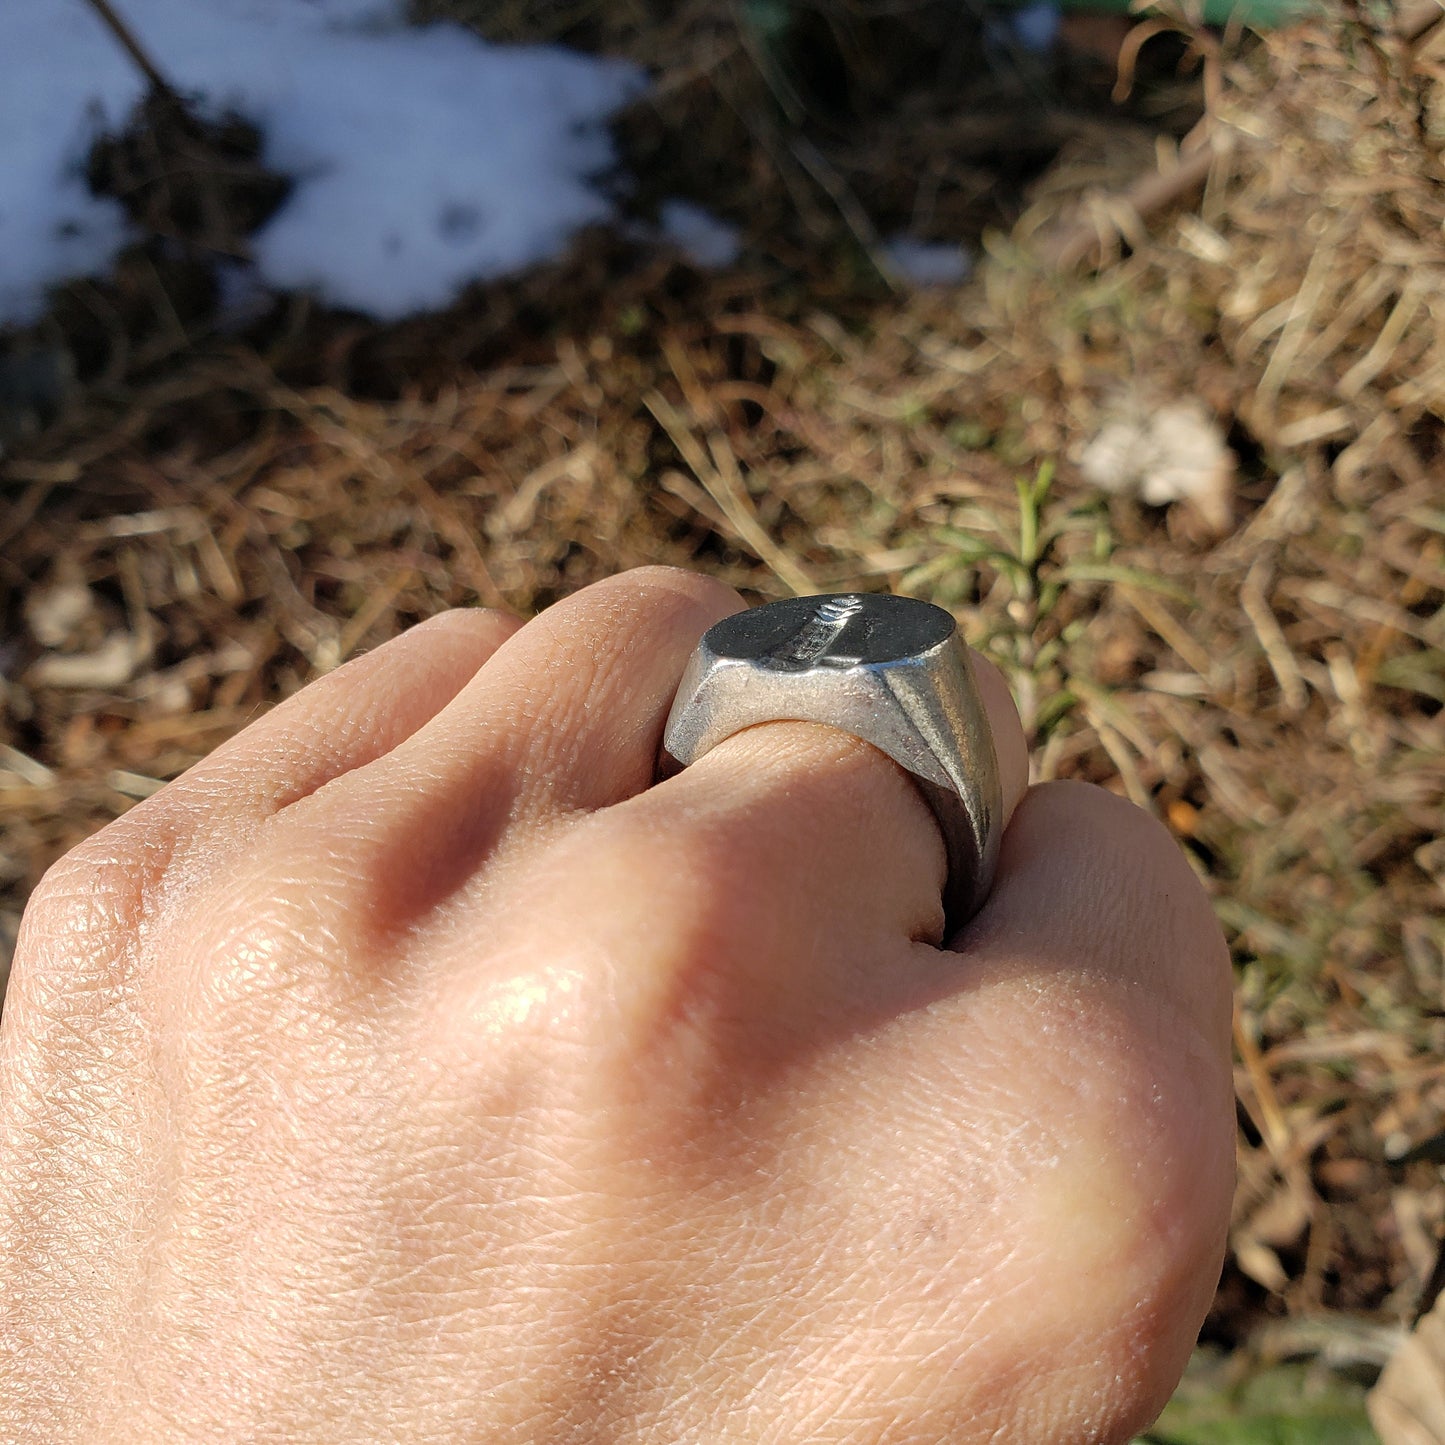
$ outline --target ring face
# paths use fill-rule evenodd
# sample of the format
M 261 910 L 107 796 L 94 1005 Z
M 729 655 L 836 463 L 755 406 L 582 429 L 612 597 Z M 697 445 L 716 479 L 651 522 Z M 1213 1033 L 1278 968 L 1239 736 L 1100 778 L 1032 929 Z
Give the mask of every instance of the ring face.
M 840 594 L 785 600 L 735 614 L 707 631 L 687 666 L 666 725 L 661 773 L 687 766 L 733 733 L 767 721 L 800 720 L 832 725 L 876 746 L 913 776 L 943 833 L 950 868 L 944 908 L 950 933 L 973 916 L 986 897 L 996 863 L 1002 819 L 1002 793 L 991 732 L 954 619 L 946 610 L 916 599 L 872 594 Z
M 922 655 L 946 642 L 955 633 L 954 619 L 943 609 L 909 598 L 855 594 L 788 599 L 732 615 L 709 630 L 704 641 L 716 657 L 752 662 L 768 671 L 803 672 L 815 667 L 838 668 L 886 665 Z

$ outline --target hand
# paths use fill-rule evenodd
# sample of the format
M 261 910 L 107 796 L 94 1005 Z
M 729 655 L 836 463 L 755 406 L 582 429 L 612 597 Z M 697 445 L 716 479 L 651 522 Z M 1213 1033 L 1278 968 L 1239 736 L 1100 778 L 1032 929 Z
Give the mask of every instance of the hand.
M 907 776 L 868 744 L 815 724 L 771 724 L 736 735 L 679 776 L 652 786 L 662 721 L 697 636 L 741 602 L 720 583 L 651 568 L 591 587 L 526 624 L 482 610 L 442 615 L 312 685 L 75 851 L 47 874 L 23 925 L 0 1050 L 0 1439 L 31 1442 L 506 1442 L 510 1445 L 813 1442 L 1103 1442 L 1127 1440 L 1168 1398 L 1208 1305 L 1221 1258 L 1233 1169 L 1227 952 L 1205 896 L 1167 833 L 1131 804 L 1086 785 L 1052 783 L 1027 790 L 1024 738 L 1000 677 L 977 658 L 1012 811 L 992 900 L 946 950 L 936 948 L 944 852 L 933 820 Z

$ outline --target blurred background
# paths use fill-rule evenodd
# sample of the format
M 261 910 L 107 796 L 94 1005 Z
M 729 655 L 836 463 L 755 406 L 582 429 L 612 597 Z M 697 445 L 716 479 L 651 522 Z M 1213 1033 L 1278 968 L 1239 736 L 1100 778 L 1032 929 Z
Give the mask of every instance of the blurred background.
M 525 614 L 618 569 L 660 560 L 709 571 L 761 600 L 799 592 L 889 589 L 942 603 L 1009 677 L 1031 740 L 1034 778 L 1081 777 L 1124 794 L 1165 820 L 1212 894 L 1236 961 L 1239 1180 L 1229 1260 L 1190 1375 L 1150 1442 L 1445 1442 L 1445 1264 L 1445 841 L 1445 455 L 1445 27 L 1439 2 L 1298 8 L 992 9 L 964 0 L 448 0 L 113 0 L 53 0 L 47 18 L 0 17 L 1 154 L 0 249 L 0 988 L 25 897 L 49 862 L 308 680 L 448 606 L 497 605 Z

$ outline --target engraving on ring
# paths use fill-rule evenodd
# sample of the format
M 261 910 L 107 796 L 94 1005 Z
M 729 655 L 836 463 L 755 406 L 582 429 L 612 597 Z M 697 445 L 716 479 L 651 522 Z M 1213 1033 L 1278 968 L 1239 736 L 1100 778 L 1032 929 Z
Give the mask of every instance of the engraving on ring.
M 810 618 L 791 636 L 764 653 L 767 660 L 786 668 L 801 668 L 820 663 L 835 666 L 847 666 L 857 662 L 859 658 L 830 652 L 851 622 L 864 608 L 861 597 L 844 595 L 830 598 L 817 607 Z

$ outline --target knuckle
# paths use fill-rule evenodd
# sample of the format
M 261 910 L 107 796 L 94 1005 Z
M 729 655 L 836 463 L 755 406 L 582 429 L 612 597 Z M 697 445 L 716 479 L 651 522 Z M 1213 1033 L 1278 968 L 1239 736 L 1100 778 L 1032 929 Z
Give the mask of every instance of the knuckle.
M 189 1003 L 196 1025 L 217 1030 L 253 1030 L 261 1020 L 279 1036 L 308 1031 L 318 1018 L 339 1012 L 348 988 L 358 987 L 394 932 L 368 908 L 365 892 L 340 857 L 303 851 L 272 835 L 269 848 L 254 851 L 234 868 L 209 880 L 199 908 L 188 910 L 187 961 L 191 976 Z
M 421 1053 L 446 1059 L 450 1067 L 471 1078 L 479 1072 L 490 1077 L 505 1078 L 529 1089 L 540 1081 L 581 1077 L 598 1035 L 597 993 L 587 973 L 568 958 L 554 957 L 543 963 L 531 962 L 489 973 L 484 979 L 456 980 L 444 986 L 424 1012 L 426 1038 Z
M 597 585 L 601 587 L 618 587 L 630 592 L 639 591 L 657 593 L 707 607 L 734 610 L 741 605 L 741 598 L 735 589 L 720 580 L 679 567 L 662 564 L 649 564 L 631 570 Z
M 440 968 L 419 970 L 414 982 L 384 999 L 383 1053 L 404 1064 L 402 1089 L 415 1092 L 425 1110 L 441 1106 L 510 1136 L 550 1135 L 559 1120 L 585 1133 L 608 1114 L 616 1101 L 604 1075 L 611 1035 L 606 981 L 584 947 L 548 938 L 533 925 L 513 931 L 504 925 L 480 967 L 455 967 L 445 958 Z
M 716 1017 L 727 1014 L 728 961 L 739 947 L 731 909 L 721 907 L 708 880 L 715 871 L 715 843 L 599 815 L 548 842 L 515 871 L 480 956 L 473 941 L 456 941 L 444 920 L 435 934 L 438 968 L 420 971 L 400 988 L 401 1014 L 420 1035 L 423 1053 L 448 1060 L 448 1068 L 491 1091 L 499 1079 L 531 1098 L 560 1091 L 588 1115 L 673 1077 L 681 1038 L 690 1038 L 693 1061 L 704 1072 L 717 1051 L 712 1036 Z
M 755 896 L 756 871 L 740 859 L 736 839 L 728 829 L 692 826 L 658 827 L 655 820 L 641 817 L 630 821 L 608 820 L 581 881 L 577 912 L 586 919 L 596 958 L 593 967 L 607 985 L 596 1013 L 604 1031 L 598 1047 L 641 1078 L 666 1080 L 670 1089 L 690 1078 L 699 1088 L 727 1064 L 729 1032 L 757 1011 L 740 995 L 786 948 L 780 911 L 766 906 L 738 908 L 739 896 Z
M 47 870 L 28 901 L 17 940 L 12 983 L 17 995 L 55 1019 L 98 1018 L 114 1008 L 134 1009 L 138 991 L 156 977 L 155 963 L 181 928 L 201 935 L 217 918 L 210 904 L 218 888 L 245 876 L 248 868 L 234 857 L 245 836 L 204 837 L 204 798 L 199 811 L 182 787 L 158 793 L 74 847 Z M 188 938 L 182 956 L 187 959 L 198 957 L 197 938 Z
M 452 608 L 436 614 L 416 625 L 400 639 L 423 655 L 436 654 L 446 657 L 455 651 L 465 655 L 479 648 L 484 656 L 522 626 L 521 620 L 501 609 L 485 608 Z M 370 652 L 355 660 L 359 662 L 376 655 Z
M 155 912 L 166 880 L 174 868 L 179 843 L 175 830 L 161 823 L 126 815 L 75 847 L 49 868 L 34 891 L 25 912 L 18 949 L 78 965 L 114 951 L 117 941 L 138 935 Z
M 301 897 L 289 896 L 270 887 L 264 876 L 247 875 L 211 901 L 211 914 L 198 937 L 193 960 L 197 972 L 193 1001 L 199 1012 L 219 1015 L 254 1007 L 261 998 L 304 994 L 306 982 L 332 967 L 332 937 L 312 889 Z
M 1110 1375 L 1126 1383 L 1121 1399 L 1152 1398 L 1160 1381 L 1176 1377 L 1174 1347 L 1186 1347 L 1206 1310 L 1222 1256 L 1233 1183 L 1233 1123 L 1224 1089 L 1207 1060 L 1189 1059 L 1168 1034 L 1102 991 L 1047 1003 L 1013 1026 L 1016 1039 L 1036 1033 L 1058 1041 L 1053 1050 L 1037 1050 L 1029 1104 L 1010 1093 L 1001 1111 L 1009 1119 L 1005 1135 L 1033 1134 L 1011 1208 L 1017 1252 L 1003 1267 L 1008 1280 L 1027 1274 L 1056 1282 L 1039 1297 L 1030 1325 L 1034 1340 L 1051 1342 L 1061 1360 L 1111 1362 Z M 1039 1099 L 1049 1100 L 1045 1124 L 1037 1117 Z
M 1066 799 L 1073 797 L 1082 800 L 1094 815 L 1091 843 L 1097 843 L 1100 865 L 1116 870 L 1122 877 L 1139 879 L 1150 886 L 1182 882 L 1192 893 L 1204 894 L 1201 886 L 1192 874 L 1182 849 L 1164 824 L 1144 808 L 1095 784 L 1066 780 L 1039 785 L 1036 791 Z
M 122 819 L 71 850 L 47 871 L 32 895 L 21 921 L 6 998 L 6 1024 L 20 1049 L 46 1061 L 37 1065 L 45 1075 L 78 1052 L 94 1056 L 102 1038 L 114 1038 L 133 1016 L 137 981 L 144 973 L 144 944 L 174 852 L 175 838 L 163 829 L 130 826 Z M 95 1080 L 110 1070 L 108 1063 L 91 1074 Z

